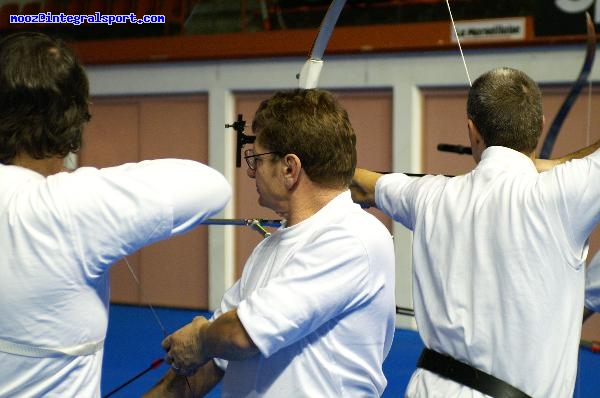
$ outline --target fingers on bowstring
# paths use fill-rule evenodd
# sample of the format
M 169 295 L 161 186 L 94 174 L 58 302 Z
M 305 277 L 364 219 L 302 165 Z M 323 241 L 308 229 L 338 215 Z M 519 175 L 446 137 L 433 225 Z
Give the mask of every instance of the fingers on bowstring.
M 163 340 L 161 343 L 162 348 L 166 350 L 167 352 L 170 348 L 171 344 L 171 337 L 170 335 L 163 339 Z

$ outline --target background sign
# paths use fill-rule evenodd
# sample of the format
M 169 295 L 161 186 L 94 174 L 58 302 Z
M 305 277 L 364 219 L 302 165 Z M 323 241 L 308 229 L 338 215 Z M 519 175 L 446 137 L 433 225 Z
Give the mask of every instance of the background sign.
M 585 35 L 586 31 L 585 12 L 588 11 L 593 19 L 597 30 L 599 30 L 600 22 L 600 0 L 535 0 L 535 36 L 575 35 L 580 34 Z
M 479 20 L 457 21 L 455 25 L 457 34 L 462 42 L 469 42 L 491 40 L 495 41 L 504 40 L 523 40 L 525 37 L 526 23 L 525 18 L 520 17 L 518 18 L 507 18 Z M 457 42 L 454 29 L 450 28 L 451 41 L 455 43 Z

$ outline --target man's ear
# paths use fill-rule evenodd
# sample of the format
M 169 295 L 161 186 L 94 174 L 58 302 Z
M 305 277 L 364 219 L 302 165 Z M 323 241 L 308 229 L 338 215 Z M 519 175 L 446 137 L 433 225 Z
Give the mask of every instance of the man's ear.
M 294 154 L 287 154 L 284 158 L 282 164 L 284 168 L 283 172 L 284 180 L 285 185 L 288 190 L 295 186 L 299 178 L 301 171 L 302 167 L 300 159 Z
M 467 123 L 470 143 L 472 151 L 472 155 L 476 163 L 480 162 L 482 152 L 486 149 L 486 145 L 483 138 L 474 122 L 470 119 L 468 119 Z
M 546 124 L 546 119 L 544 115 L 542 117 L 541 130 L 539 131 L 543 132 Z
M 471 119 L 467 119 L 467 125 L 469 134 L 469 138 L 472 146 L 479 145 L 483 142 L 483 139 L 478 129 L 474 123 Z

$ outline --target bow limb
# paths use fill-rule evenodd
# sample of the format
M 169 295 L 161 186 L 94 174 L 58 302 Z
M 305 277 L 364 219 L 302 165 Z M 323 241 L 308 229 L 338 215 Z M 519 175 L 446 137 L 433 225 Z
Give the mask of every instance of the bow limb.
M 563 123 L 575 102 L 585 84 L 586 84 L 594 62 L 596 46 L 596 36 L 595 27 L 590 14 L 586 11 L 587 35 L 587 46 L 585 58 L 579 75 L 566 98 L 560 108 L 549 128 L 546 136 L 543 142 L 539 157 L 542 159 L 547 159 L 549 158 Z
M 323 64 L 322 58 L 336 23 L 343 8 L 347 0 L 333 0 L 330 5 L 322 21 L 317 35 L 310 51 L 308 60 L 303 64 L 301 71 L 297 75 L 299 82 L 299 88 L 306 89 L 316 88 L 317 86 Z
M 296 76 L 299 81 L 299 88 L 306 89 L 316 88 L 317 86 L 323 64 L 322 58 L 336 23 L 343 8 L 347 0 L 332 0 L 330 5 L 322 21 L 317 35 L 313 43 L 307 60 L 304 64 L 300 71 Z M 242 115 L 238 115 L 238 119 L 235 123 L 225 125 L 226 128 L 233 127 L 236 132 L 236 167 L 241 167 L 241 152 L 244 145 L 253 143 L 256 137 L 244 134 L 245 122 Z

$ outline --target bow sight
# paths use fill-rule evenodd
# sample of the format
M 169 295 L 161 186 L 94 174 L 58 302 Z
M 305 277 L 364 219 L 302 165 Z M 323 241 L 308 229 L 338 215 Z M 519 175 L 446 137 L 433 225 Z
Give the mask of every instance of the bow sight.
M 245 121 L 242 114 L 238 114 L 237 120 L 231 124 L 226 124 L 225 127 L 228 128 L 233 128 L 236 132 L 236 167 L 239 168 L 241 167 L 241 152 L 244 145 L 253 143 L 257 137 L 244 134 L 244 131 L 246 126 Z

